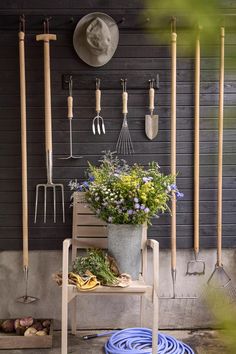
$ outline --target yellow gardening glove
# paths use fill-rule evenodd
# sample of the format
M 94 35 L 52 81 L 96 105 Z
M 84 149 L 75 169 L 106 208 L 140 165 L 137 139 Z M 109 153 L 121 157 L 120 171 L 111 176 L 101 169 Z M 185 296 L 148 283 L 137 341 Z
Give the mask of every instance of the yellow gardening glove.
M 87 291 L 95 289 L 96 287 L 100 285 L 100 283 L 97 279 L 95 275 L 88 271 L 87 270 L 85 276 L 81 277 L 81 276 L 72 272 L 70 272 L 68 276 L 70 280 L 71 280 L 76 283 L 77 289 L 81 291 Z

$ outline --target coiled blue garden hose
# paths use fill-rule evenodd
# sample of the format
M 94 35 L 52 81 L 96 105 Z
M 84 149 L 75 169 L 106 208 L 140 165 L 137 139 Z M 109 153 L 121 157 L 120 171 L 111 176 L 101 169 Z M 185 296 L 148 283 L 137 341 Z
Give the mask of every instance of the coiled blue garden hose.
M 90 338 L 106 336 L 111 335 L 106 344 L 105 345 L 105 354 L 148 354 L 152 353 L 152 330 L 145 328 L 128 328 L 123 330 L 108 332 L 100 334 L 92 335 L 85 336 L 84 339 L 90 339 Z M 194 354 L 194 352 L 189 346 L 182 342 L 169 335 L 158 332 L 158 354 Z

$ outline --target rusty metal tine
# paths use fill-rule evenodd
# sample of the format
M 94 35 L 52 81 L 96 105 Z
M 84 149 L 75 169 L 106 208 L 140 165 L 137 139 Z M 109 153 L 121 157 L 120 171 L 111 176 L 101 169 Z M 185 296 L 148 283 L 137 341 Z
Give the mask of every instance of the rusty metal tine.
M 53 190 L 53 206 L 54 214 L 53 218 L 55 224 L 56 222 L 56 186 L 54 185 L 52 186 Z
M 47 187 L 45 184 L 44 189 L 44 223 L 46 223 L 46 217 L 47 203 Z
M 63 219 L 63 223 L 65 223 L 65 208 L 64 193 L 64 187 L 63 183 L 61 187 L 62 199 L 62 211 Z
M 38 201 L 38 190 L 39 186 L 37 184 L 36 188 L 36 192 L 35 203 L 35 212 L 34 219 L 34 223 L 36 223 L 37 219 L 37 215 Z

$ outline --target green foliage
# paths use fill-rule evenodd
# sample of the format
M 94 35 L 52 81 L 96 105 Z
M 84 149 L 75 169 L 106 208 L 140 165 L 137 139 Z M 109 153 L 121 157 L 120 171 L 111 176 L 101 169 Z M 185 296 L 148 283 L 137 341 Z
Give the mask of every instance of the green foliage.
M 90 164 L 88 170 L 89 180 L 85 182 L 81 185 L 77 185 L 77 190 L 86 190 L 86 198 L 98 216 L 103 220 L 109 223 L 120 224 L 142 224 L 146 222 L 150 223 L 151 218 L 157 216 L 157 213 L 163 213 L 168 209 L 168 202 L 174 192 L 179 197 L 183 196 L 174 184 L 175 176 L 169 175 L 165 175 L 161 173 L 158 164 L 155 162 L 150 163 L 148 169 L 145 170 L 144 167 L 137 164 L 130 166 L 125 161 L 120 159 L 112 153 L 107 153 L 100 162 L 100 166 L 94 166 Z
M 221 336 L 222 341 L 226 347 L 224 354 L 236 354 L 236 312 L 235 299 L 236 301 L 235 294 L 236 296 L 235 289 L 233 293 L 234 297 L 230 298 L 226 297 L 224 293 L 217 291 L 213 290 L 208 293 L 208 299 L 207 299 L 209 307 L 215 318 L 217 328 L 220 328 L 219 332 L 220 338 Z
M 151 20 L 151 23 L 157 24 L 162 30 L 156 34 L 155 38 L 161 37 L 162 41 L 170 45 L 170 34 L 166 34 L 165 29 L 170 33 L 170 22 L 171 17 L 176 17 L 177 27 L 177 43 L 181 46 L 181 50 L 184 55 L 192 55 L 193 53 L 197 30 L 199 26 L 201 29 L 201 45 L 206 45 L 203 52 L 207 51 L 210 56 L 220 54 L 214 51 L 216 50 L 215 44 L 219 44 L 220 32 L 220 26 L 228 25 L 227 20 L 223 15 L 224 11 L 224 1 L 220 0 L 146 0 L 147 11 L 146 12 L 145 17 L 150 16 Z M 233 57 L 235 63 L 236 49 L 232 45 L 230 56 Z M 229 60 L 225 64 L 233 65 Z
M 110 268 L 110 264 L 109 259 L 107 255 L 103 250 L 99 249 L 89 249 L 87 252 L 87 256 L 78 256 L 75 260 L 72 267 L 72 271 L 77 274 L 83 276 L 88 269 L 93 275 L 95 275 L 102 285 L 112 285 L 117 283 L 117 278 L 113 273 Z

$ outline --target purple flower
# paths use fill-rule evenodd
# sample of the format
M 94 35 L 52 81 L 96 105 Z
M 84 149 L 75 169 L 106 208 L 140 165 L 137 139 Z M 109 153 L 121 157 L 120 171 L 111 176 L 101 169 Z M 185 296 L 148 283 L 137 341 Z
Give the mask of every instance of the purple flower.
M 178 191 L 176 194 L 176 198 L 179 199 L 183 198 L 184 197 L 184 193 Z
M 140 202 L 139 201 L 139 200 L 136 196 L 134 199 L 135 204 L 136 203 Z
M 84 180 L 83 185 L 86 189 L 89 189 L 89 183 L 86 181 L 85 182 Z
M 133 210 L 129 210 L 127 211 L 128 215 L 132 215 L 133 214 Z
M 145 213 L 148 213 L 150 210 L 147 206 L 144 210 Z
M 89 177 L 89 181 L 92 182 L 95 180 L 95 177 L 91 175 Z
M 176 185 L 177 184 L 171 184 L 170 187 L 171 190 L 177 191 L 178 189 Z
M 145 209 L 145 205 L 141 204 L 140 209 L 143 210 Z
M 143 177 L 142 180 L 144 180 L 142 181 L 146 183 L 154 179 L 152 178 L 154 177 Z
M 135 209 L 139 209 L 140 208 L 140 204 L 137 203 L 134 205 Z

